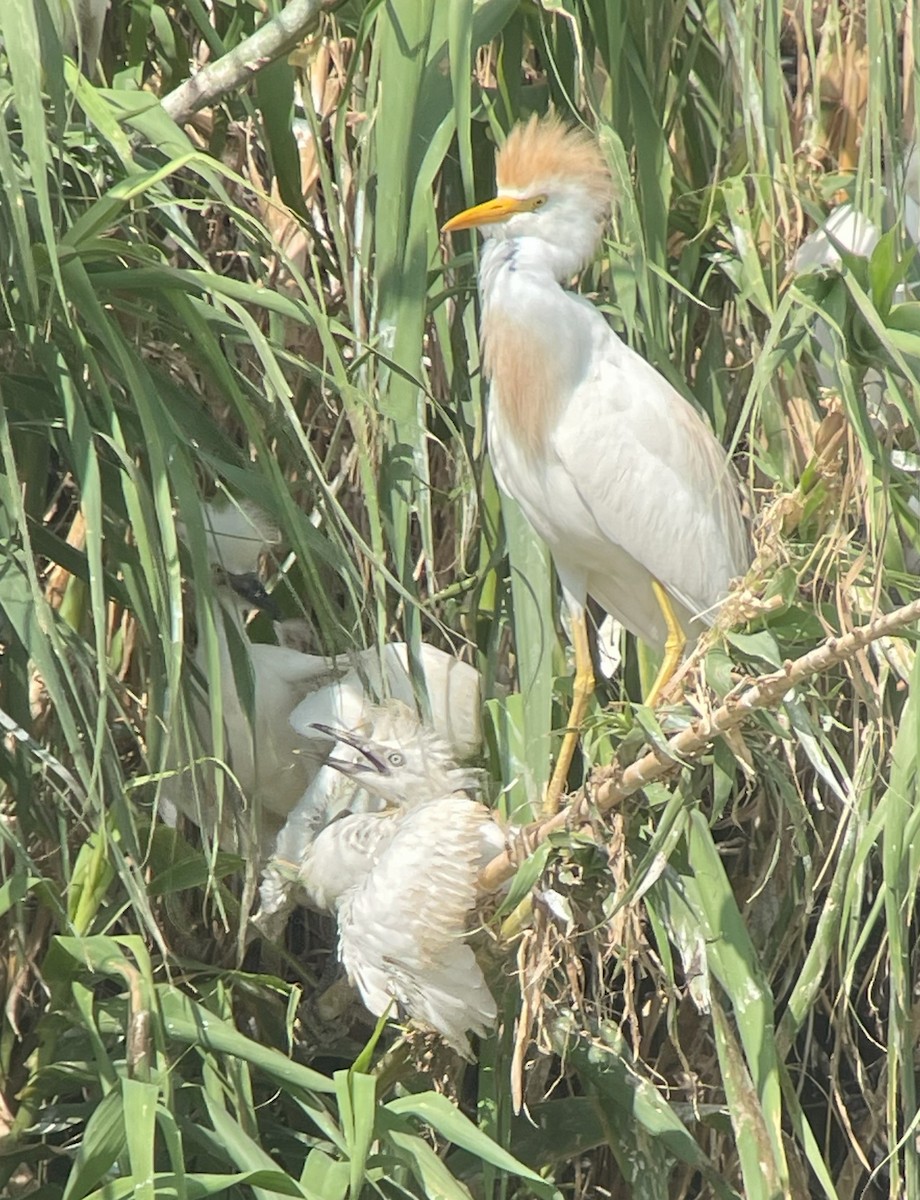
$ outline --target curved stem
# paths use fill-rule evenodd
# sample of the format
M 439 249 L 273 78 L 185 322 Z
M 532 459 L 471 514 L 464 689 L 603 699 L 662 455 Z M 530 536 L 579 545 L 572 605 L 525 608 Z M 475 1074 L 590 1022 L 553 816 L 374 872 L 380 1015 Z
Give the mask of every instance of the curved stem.
M 203 68 L 162 99 L 162 107 L 177 124 L 183 125 L 197 112 L 245 83 L 264 67 L 287 53 L 297 45 L 317 20 L 323 7 L 323 0 L 290 0 L 283 10 L 270 20 L 263 23 L 256 31 L 233 50 Z
M 666 748 L 650 752 L 626 768 L 613 766 L 597 769 L 591 779 L 593 804 L 602 813 L 649 784 L 679 769 L 689 760 L 699 757 L 716 739 L 738 726 L 755 710 L 777 707 L 786 693 L 805 680 L 820 674 L 854 656 L 871 643 L 920 620 L 920 603 L 920 598 L 840 637 L 831 637 L 815 649 L 797 659 L 786 662 L 780 671 L 761 676 L 735 689 L 711 715 L 701 718 L 668 740 Z M 577 800 L 548 820 L 527 827 L 519 834 L 531 849 L 554 831 L 574 822 L 583 798 Z M 479 875 L 479 884 L 485 890 L 493 890 L 515 873 L 517 866 L 511 853 L 505 852 L 488 863 Z

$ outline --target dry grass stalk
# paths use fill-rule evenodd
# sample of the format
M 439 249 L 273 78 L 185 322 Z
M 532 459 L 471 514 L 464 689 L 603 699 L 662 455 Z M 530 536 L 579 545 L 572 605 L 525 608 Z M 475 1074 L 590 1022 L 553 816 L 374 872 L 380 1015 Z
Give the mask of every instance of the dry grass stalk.
M 711 715 L 701 718 L 668 740 L 667 750 L 653 750 L 625 769 L 617 765 L 596 770 L 590 782 L 592 804 L 602 813 L 646 786 L 674 772 L 687 762 L 697 758 L 718 738 L 737 728 L 754 710 L 775 708 L 790 690 L 852 658 L 875 641 L 893 634 L 920 620 L 920 600 L 916 600 L 839 637 L 830 637 L 820 646 L 797 659 L 786 663 L 781 670 L 760 676 L 749 683 L 739 685 Z M 582 819 L 584 815 L 584 796 L 580 795 L 574 802 L 547 821 L 526 827 L 518 836 L 520 844 L 531 849 L 553 832 Z M 513 847 L 491 861 L 480 874 L 480 886 L 487 890 L 495 888 L 515 874 L 518 856 Z

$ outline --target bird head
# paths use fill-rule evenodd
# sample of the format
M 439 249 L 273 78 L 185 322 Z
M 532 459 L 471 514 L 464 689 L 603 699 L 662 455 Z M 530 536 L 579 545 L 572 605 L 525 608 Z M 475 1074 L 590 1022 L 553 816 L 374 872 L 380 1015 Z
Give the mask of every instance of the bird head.
M 214 569 L 214 582 L 218 587 L 226 586 L 233 590 L 236 598 L 235 603 L 243 610 L 259 610 L 266 613 L 272 621 L 281 621 L 283 615 L 277 603 L 269 593 L 257 572 L 232 573 L 215 564 Z
M 247 501 L 229 501 L 225 503 L 209 502 L 202 505 L 202 517 L 210 562 L 220 566 L 230 576 L 242 576 L 257 572 L 259 556 L 279 542 L 280 536 L 277 526 L 255 505 Z
M 553 113 L 541 119 L 535 115 L 514 127 L 496 157 L 497 197 L 455 215 L 442 228 L 446 232 L 479 227 L 484 237 L 501 240 L 534 239 L 544 244 L 545 254 L 557 278 L 566 279 L 591 259 L 610 211 L 611 179 L 596 140 L 584 130 L 568 127 Z
M 354 753 L 346 759 L 335 755 L 326 759 L 326 764 L 352 779 L 362 787 L 392 805 L 411 806 L 460 791 L 479 790 L 479 779 L 476 771 L 458 766 L 447 743 L 405 706 L 392 701 L 372 711 L 368 723 L 375 736 L 368 736 L 321 723 L 312 723 L 312 728 Z
M 214 583 L 229 598 L 232 591 L 232 607 L 242 610 L 261 609 L 268 612 L 272 619 L 280 619 L 280 612 L 263 585 L 257 570 L 260 556 L 280 540 L 279 531 L 272 521 L 256 506 L 249 501 L 228 501 L 223 502 L 213 501 L 202 504 L 201 514 L 205 537 L 205 550 L 212 566 Z M 182 521 L 177 526 L 180 537 L 188 542 L 186 527 Z

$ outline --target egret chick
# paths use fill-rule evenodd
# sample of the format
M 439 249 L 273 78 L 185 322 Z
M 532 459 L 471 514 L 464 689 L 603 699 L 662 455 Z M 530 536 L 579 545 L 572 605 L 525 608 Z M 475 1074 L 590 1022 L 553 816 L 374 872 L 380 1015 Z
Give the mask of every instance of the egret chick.
M 362 787 L 367 783 L 368 790 L 386 804 L 407 808 L 426 802 L 436 795 L 479 791 L 481 786 L 481 771 L 458 764 L 453 749 L 437 728 L 425 725 L 414 711 L 400 701 L 391 699 L 385 703 L 368 709 L 362 725 L 371 731 L 367 737 L 361 732 L 345 732 L 322 723 L 314 723 L 313 729 L 337 741 L 335 755 L 328 758 L 326 764 Z M 347 758 L 341 756 L 344 747 L 352 752 Z
M 195 661 L 200 671 L 220 694 L 226 760 L 239 784 L 240 800 L 255 807 L 257 852 L 263 860 L 269 858 L 281 829 L 287 829 L 283 847 L 285 856 L 299 860 L 307 837 L 338 810 L 327 812 L 322 785 L 303 801 L 335 742 L 313 729 L 313 722 L 359 724 L 372 704 L 390 693 L 416 704 L 405 643 L 393 643 L 330 659 L 286 647 L 251 642 L 246 633 L 245 614 L 268 600 L 257 572 L 260 556 L 280 540 L 276 527 L 254 504 L 213 502 L 202 505 L 206 554 L 216 573 L 210 607 L 216 637 L 218 680 L 211 679 L 206 639 L 200 636 Z M 481 689 L 478 671 L 439 649 L 422 643 L 419 654 L 434 723 L 460 755 L 467 756 L 479 750 Z M 206 810 L 185 774 L 165 788 L 161 810 L 169 821 L 177 809 L 204 827 L 217 823 L 214 814 Z M 241 651 L 253 681 L 252 721 L 239 693 L 237 677 Z M 212 744 L 210 716 L 205 698 L 199 705 L 196 722 L 206 755 Z M 223 845 L 238 846 L 235 811 L 224 815 L 217 835 Z M 331 772 L 324 779 L 342 779 Z
M 340 690 L 334 684 L 304 701 L 291 719 L 305 737 L 322 738 L 328 751 L 324 762 L 278 835 L 273 857 L 264 874 L 260 889 L 260 908 L 255 922 L 263 936 L 273 941 L 280 937 L 296 901 L 299 881 L 292 878 L 288 864 L 303 862 L 315 837 L 344 813 L 364 813 L 381 809 L 387 802 L 410 808 L 436 796 L 480 789 L 481 772 L 457 764 L 457 750 L 446 735 L 452 726 L 422 724 L 416 710 L 394 697 L 376 706 L 365 692 L 347 689 L 343 680 Z M 351 713 L 354 732 L 344 733 L 333 727 L 334 710 Z M 454 678 L 462 703 L 472 679 L 461 673 Z M 423 653 L 423 665 L 440 669 L 446 665 L 438 657 Z M 387 757 L 380 761 L 364 749 L 371 744 Z M 309 714 L 326 718 L 304 724 Z M 389 656 L 392 671 L 399 655 Z M 399 793 L 387 799 L 390 787 Z M 390 682 L 399 684 L 396 672 Z
M 514 128 L 496 157 L 497 197 L 452 217 L 444 226 L 445 232 L 480 227 L 485 240 L 479 270 L 483 370 L 489 379 L 488 442 L 491 461 L 501 488 L 514 499 L 551 550 L 572 620 L 576 674 L 566 736 L 548 790 L 546 806 L 551 812 L 559 802 L 594 683 L 586 621 L 586 600 L 590 595 L 633 634 L 665 653 L 663 663 L 646 701 L 654 704 L 680 661 L 688 633 L 695 635 L 711 622 L 733 579 L 748 568 L 749 548 L 732 469 L 724 451 L 696 410 L 651 366 L 617 336 L 594 306 L 565 286 L 596 252 L 610 209 L 611 181 L 597 142 L 584 131 L 567 128 L 557 117 L 533 118 Z
M 450 766 L 449 750 L 440 738 L 417 722 L 414 736 L 396 745 L 333 730 L 340 744 L 350 748 L 356 757 L 329 759 L 342 774 L 355 779 L 390 806 L 383 811 L 347 815 L 325 827 L 310 846 L 298 873 L 313 905 L 337 913 L 339 958 L 369 1011 L 378 1017 L 395 1001 L 402 1015 L 439 1033 L 452 1048 L 469 1058 L 468 1029 L 482 1036 L 496 1023 L 496 1004 L 466 938 L 478 898 L 477 878 L 480 868 L 504 847 L 504 836 L 486 808 L 460 791 L 442 791 L 443 787 L 467 782 L 461 769 Z
M 279 540 L 279 533 L 271 521 L 251 503 L 210 503 L 202 505 L 206 553 L 214 571 L 213 589 L 207 604 L 216 642 L 216 664 L 208 653 L 208 637 L 200 630 L 194 661 L 210 688 L 196 706 L 196 723 L 205 755 L 212 753 L 211 696 L 218 693 L 224 732 L 224 754 L 239 786 L 238 808 L 251 803 L 256 813 L 255 837 L 260 855 L 269 852 L 284 819 L 300 798 L 325 757 L 322 746 L 311 756 L 309 743 L 289 725 L 290 713 L 308 692 L 329 680 L 330 668 L 324 659 L 273 645 L 252 643 L 246 634 L 245 615 L 268 600 L 257 572 L 260 556 Z M 217 814 L 203 808 L 207 797 L 201 796 L 185 772 L 171 785 L 166 785 L 161 810 L 168 821 L 177 809 L 205 828 L 217 824 Z M 238 846 L 237 810 L 222 814 L 217 832 L 222 845 Z M 236 673 L 241 667 L 251 673 L 253 694 L 252 719 L 240 697 Z M 179 534 L 189 540 L 184 525 Z
M 378 702 L 391 700 L 417 711 L 417 701 L 409 666 L 408 648 L 404 642 L 384 644 L 381 651 L 371 648 L 337 659 L 337 663 L 348 668 L 335 683 L 334 690 L 313 692 L 306 696 L 290 715 L 291 726 L 303 736 L 315 738 L 317 723 L 355 730 L 377 722 L 380 715 L 372 711 Z M 481 677 L 475 668 L 438 648 L 422 642 L 419 648 L 419 662 L 429 704 L 432 728 L 446 743 L 454 759 L 465 760 L 479 753 L 482 742 L 481 716 L 482 698 Z

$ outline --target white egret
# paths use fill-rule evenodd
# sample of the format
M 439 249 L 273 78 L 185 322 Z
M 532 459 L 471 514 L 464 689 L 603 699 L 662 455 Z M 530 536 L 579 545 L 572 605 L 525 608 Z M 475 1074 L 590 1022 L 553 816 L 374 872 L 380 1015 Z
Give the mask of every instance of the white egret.
M 388 740 L 382 741 L 324 727 L 321 731 L 340 739 L 330 765 L 390 806 L 383 811 L 355 813 L 340 817 L 319 832 L 299 865 L 299 880 L 313 905 L 336 913 L 339 931 L 339 958 L 370 1012 L 379 1016 L 395 1001 L 400 1014 L 436 1031 L 457 1051 L 469 1057 L 468 1029 L 483 1035 L 496 1023 L 496 1004 L 466 938 L 478 898 L 477 877 L 482 866 L 504 848 L 504 835 L 487 808 L 464 793 L 471 777 L 457 766 L 446 743 L 417 719 L 412 724 L 399 718 Z M 390 716 L 385 705 L 372 723 L 377 731 L 386 726 Z
M 217 572 L 211 608 L 217 642 L 219 681 L 208 680 L 219 692 L 227 763 L 239 784 L 240 803 L 255 806 L 257 853 L 266 860 L 274 849 L 276 837 L 301 803 L 334 743 L 311 726 L 313 722 L 360 724 L 365 709 L 391 694 L 407 704 L 416 705 L 405 643 L 394 643 L 328 659 L 286 647 L 251 642 L 245 634 L 244 614 L 264 600 L 264 591 L 256 573 L 260 555 L 279 540 L 276 528 L 255 506 L 246 503 L 214 504 L 203 505 L 207 555 Z M 419 652 L 423 681 L 428 690 L 434 725 L 460 756 L 468 757 L 479 750 L 481 689 L 478 671 L 437 648 L 423 643 Z M 164 787 L 164 816 L 177 809 L 206 827 L 216 823 L 208 796 L 198 796 L 186 772 Z M 252 676 L 252 721 L 239 694 L 234 667 L 240 668 L 240 657 Z M 223 845 L 239 845 L 236 808 L 231 804 L 217 833 Z M 197 724 L 206 755 L 212 743 L 207 698 L 198 705 Z M 200 637 L 195 662 L 206 679 L 210 673 L 205 641 Z M 299 857 L 296 819 L 284 846 L 292 858 Z M 303 703 L 303 718 L 291 722 Z
M 843 271 L 842 251 L 858 258 L 870 258 L 882 236 L 882 230 L 852 203 L 848 201 L 834 208 L 820 225 L 802 241 L 791 261 L 791 270 L 798 275 L 816 272 Z M 920 244 L 920 155 L 915 145 L 905 156 L 902 166 L 899 219 L 905 234 L 915 246 Z M 868 367 L 863 375 L 862 390 L 868 416 L 878 432 L 900 422 L 901 416 L 896 406 L 887 404 L 885 375 L 874 367 Z M 819 316 L 814 324 L 815 337 L 823 353 L 815 362 L 818 381 L 824 388 L 835 389 L 840 387 L 838 362 L 839 346 L 826 320 Z M 903 283 L 896 287 L 892 299 L 895 305 L 911 299 L 915 289 Z
M 512 130 L 496 158 L 497 197 L 457 215 L 444 225 L 445 232 L 481 227 L 485 240 L 479 272 L 483 369 L 490 380 L 488 427 L 489 456 L 502 489 L 519 503 L 529 521 L 550 547 L 572 620 L 576 671 L 568 731 L 548 789 L 547 809 L 555 808 L 565 783 L 579 731 L 594 684 L 585 613 L 589 595 L 634 634 L 664 652 L 664 661 L 646 701 L 654 703 L 680 660 L 687 637 L 711 623 L 732 579 L 747 570 L 749 548 L 732 469 L 725 452 L 694 408 L 652 367 L 618 337 L 592 303 L 566 289 L 567 282 L 595 254 L 610 208 L 611 181 L 596 141 L 585 132 L 568 128 L 556 117 L 534 118 Z
M 352 741 L 335 742 L 339 736 L 332 722 L 389 749 L 403 764 L 399 772 L 400 804 L 409 807 L 437 795 L 479 790 L 481 773 L 457 763 L 481 747 L 471 739 L 472 725 L 460 729 L 440 704 L 432 703 L 432 726 L 422 725 L 417 710 L 399 696 L 411 698 L 411 683 L 405 665 L 405 646 L 398 644 L 386 648 L 391 698 L 382 705 L 374 704 L 355 674 L 306 698 L 292 715 L 292 722 L 305 737 L 320 738 L 329 754 L 278 834 L 273 857 L 262 878 L 257 928 L 271 941 L 281 937 L 288 916 L 298 901 L 299 886 L 286 864 L 302 862 L 318 833 L 344 813 L 378 811 L 383 805 L 380 779 L 375 787 L 364 788 L 366 758 Z M 450 658 L 447 664 L 429 654 L 423 654 L 423 665 L 430 657 L 433 682 L 452 678 L 458 714 L 480 688 L 478 674 L 466 665 Z M 459 666 L 467 669 L 455 674 Z
M 194 663 L 219 696 L 224 732 L 225 757 L 240 787 L 241 799 L 223 814 L 218 836 L 224 845 L 238 845 L 237 809 L 245 803 L 256 807 L 260 853 L 269 850 L 284 818 L 297 803 L 325 757 L 322 745 L 311 754 L 309 743 L 291 728 L 288 716 L 307 692 L 329 681 L 330 667 L 324 659 L 273 645 L 252 643 L 246 635 L 244 615 L 262 602 L 265 593 L 256 573 L 260 555 L 279 540 L 276 528 L 254 505 L 243 503 L 207 503 L 202 508 L 207 554 L 216 571 L 210 607 L 216 639 L 219 680 L 211 679 L 206 638 L 200 632 Z M 191 779 L 184 773 L 176 785 L 164 789 L 167 801 L 165 816 L 169 819 L 169 803 L 205 828 L 216 822 L 209 796 L 198 795 Z M 196 721 L 205 755 L 212 751 L 210 700 L 204 695 L 198 705 Z M 234 661 L 252 671 L 252 721 L 240 696 L 234 671 Z

